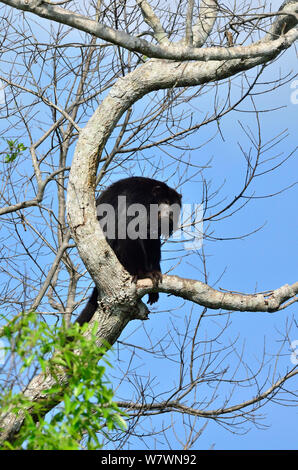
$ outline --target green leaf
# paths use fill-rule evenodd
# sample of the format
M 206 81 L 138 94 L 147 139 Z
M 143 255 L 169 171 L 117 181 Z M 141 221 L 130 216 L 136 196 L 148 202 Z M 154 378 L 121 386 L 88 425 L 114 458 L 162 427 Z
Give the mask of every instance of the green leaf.
M 114 418 L 115 423 L 119 426 L 122 431 L 128 430 L 127 429 L 128 427 L 126 421 L 118 414 L 114 414 L 113 418 Z
M 23 151 L 27 150 L 27 146 L 26 148 L 23 143 L 17 143 L 17 140 L 14 140 L 6 139 L 6 142 L 8 146 L 8 151 L 6 154 L 4 161 L 6 163 L 10 163 L 14 161 Z
M 69 414 L 71 410 L 71 401 L 69 396 L 68 395 L 64 395 L 64 400 L 65 414 Z

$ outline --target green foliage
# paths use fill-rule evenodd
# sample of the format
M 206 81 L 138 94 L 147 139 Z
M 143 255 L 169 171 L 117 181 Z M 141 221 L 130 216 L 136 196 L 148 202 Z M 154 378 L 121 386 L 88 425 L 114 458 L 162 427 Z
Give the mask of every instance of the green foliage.
M 8 146 L 8 151 L 6 154 L 4 162 L 6 163 L 10 163 L 14 161 L 21 153 L 27 149 L 28 148 L 23 145 L 23 143 L 18 143 L 17 140 L 12 140 L 6 139 L 6 142 Z
M 21 357 L 20 375 L 25 373 L 35 375 L 37 363 L 40 369 L 46 376 L 50 375 L 55 378 L 54 383 L 49 389 L 43 391 L 44 397 L 41 401 L 31 402 L 21 393 L 15 393 L 11 391 L 0 394 L 0 405 L 1 411 L 24 412 L 25 420 L 17 438 L 13 443 L 5 442 L 3 449 L 58 450 L 73 450 L 82 448 L 82 438 L 84 443 L 84 448 L 91 449 L 98 449 L 102 446 L 101 441 L 107 432 L 116 428 L 126 429 L 126 425 L 120 410 L 113 401 L 113 393 L 104 377 L 105 367 L 99 364 L 99 359 L 104 363 L 109 365 L 104 357 L 107 347 L 97 348 L 96 343 L 96 324 L 89 338 L 83 335 L 88 325 L 81 329 L 77 323 L 67 330 L 63 324 L 61 328 L 50 326 L 38 320 L 36 313 L 30 313 L 19 317 L 4 328 L 3 336 L 8 342 L 6 350 L 15 356 Z M 45 403 L 49 402 L 58 396 L 61 400 L 61 404 L 45 416 L 43 411 Z M 66 372 L 68 377 L 67 388 L 58 381 Z

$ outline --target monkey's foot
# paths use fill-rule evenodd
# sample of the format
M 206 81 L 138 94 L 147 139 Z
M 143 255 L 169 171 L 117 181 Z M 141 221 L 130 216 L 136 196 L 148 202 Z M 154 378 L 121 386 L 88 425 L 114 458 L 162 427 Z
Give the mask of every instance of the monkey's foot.
M 137 274 L 132 276 L 132 281 L 135 283 L 137 283 L 138 279 L 144 279 L 148 278 L 151 279 L 152 282 L 154 287 L 157 287 L 160 282 L 161 284 L 162 280 L 162 274 L 161 272 L 157 270 L 153 270 L 153 271 L 142 273 Z
M 152 282 L 154 288 L 158 287 L 158 284 L 162 282 L 162 273 L 158 270 L 153 270 L 153 271 L 142 273 L 132 276 L 132 281 L 137 284 L 138 279 L 143 279 L 150 278 Z M 152 305 L 153 303 L 157 302 L 159 298 L 159 294 L 157 293 L 149 293 L 148 296 L 148 304 Z

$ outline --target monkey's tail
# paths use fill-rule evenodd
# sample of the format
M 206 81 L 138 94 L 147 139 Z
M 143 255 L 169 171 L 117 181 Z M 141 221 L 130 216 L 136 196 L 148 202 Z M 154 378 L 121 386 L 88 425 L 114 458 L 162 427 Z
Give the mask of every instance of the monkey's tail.
M 98 291 L 96 287 L 93 290 L 91 295 L 86 305 L 79 316 L 76 320 L 75 322 L 79 323 L 80 326 L 84 324 L 89 322 L 93 316 L 97 308 L 98 304 L 97 305 L 98 295 Z

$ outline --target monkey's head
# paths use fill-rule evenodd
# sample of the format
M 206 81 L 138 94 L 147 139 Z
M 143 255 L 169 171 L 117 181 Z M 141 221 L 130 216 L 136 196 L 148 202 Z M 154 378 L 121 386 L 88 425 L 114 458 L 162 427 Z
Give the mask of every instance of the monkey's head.
M 159 235 L 162 235 L 167 238 L 178 228 L 179 218 L 180 218 L 181 204 L 182 195 L 178 193 L 173 189 L 169 187 L 164 183 L 162 183 L 155 186 L 152 191 L 155 202 L 158 206 L 158 231 Z

